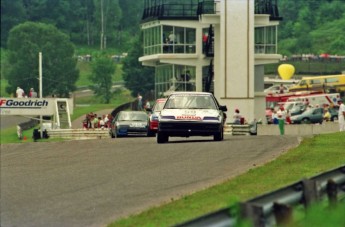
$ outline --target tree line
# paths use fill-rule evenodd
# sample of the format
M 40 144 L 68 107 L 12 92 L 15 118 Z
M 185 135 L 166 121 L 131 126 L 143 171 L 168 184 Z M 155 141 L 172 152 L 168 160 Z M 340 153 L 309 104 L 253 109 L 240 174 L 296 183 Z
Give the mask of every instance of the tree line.
M 142 66 L 138 61 L 138 57 L 142 56 L 142 38 L 139 27 L 144 5 L 144 0 L 1 0 L 1 47 L 8 49 L 7 62 L 2 67 L 2 73 L 8 81 L 7 92 L 12 93 L 18 85 L 28 88 L 37 86 L 38 65 L 37 60 L 37 52 L 43 52 L 43 65 L 45 78 L 43 82 L 44 87 L 50 89 L 43 91 L 44 95 L 57 94 L 62 97 L 66 97 L 72 91 L 76 89 L 75 84 L 79 75 L 74 54 L 75 45 L 98 46 L 101 51 L 109 47 L 123 50 L 129 53 L 123 68 L 125 84 L 132 92 L 132 96 L 154 89 L 154 69 Z M 345 20 L 345 0 L 312 0 L 304 1 L 278 0 L 280 14 L 283 18 L 279 27 L 279 53 L 285 55 L 309 53 L 316 54 L 327 53 L 332 54 L 345 55 L 345 38 L 344 34 Z M 95 62 L 90 80 L 94 83 L 93 88 L 97 94 L 104 94 L 108 87 L 102 87 L 103 81 L 108 81 L 113 69 L 112 63 L 102 59 L 105 55 L 99 54 L 100 60 Z M 105 93 L 105 102 L 109 101 L 110 93 Z M 100 67 L 96 64 L 104 65 L 108 67 Z
M 46 23 L 53 25 L 63 32 L 67 34 L 71 41 L 76 45 L 99 46 L 101 50 L 108 47 L 128 49 L 130 39 L 140 33 L 139 25 L 143 9 L 144 1 L 139 0 L 1 0 L 1 47 L 6 47 L 9 31 L 15 26 L 26 21 Z

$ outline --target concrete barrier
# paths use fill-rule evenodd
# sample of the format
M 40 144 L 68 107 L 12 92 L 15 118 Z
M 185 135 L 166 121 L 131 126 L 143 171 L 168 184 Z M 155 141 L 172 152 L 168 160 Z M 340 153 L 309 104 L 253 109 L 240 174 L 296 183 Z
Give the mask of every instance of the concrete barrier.
M 48 136 L 51 138 L 57 138 L 76 139 L 97 139 L 110 138 L 109 129 L 105 128 L 106 129 L 91 129 L 87 130 L 83 129 L 61 129 L 47 130 Z
M 224 127 L 224 134 L 237 135 L 250 135 L 250 128 L 251 126 L 247 124 L 243 125 L 230 124 L 226 124 Z
M 285 125 L 285 135 L 298 135 L 303 136 L 308 135 L 312 135 L 337 132 L 339 131 L 339 126 L 337 122 L 326 122 L 322 124 L 297 124 Z M 278 125 L 268 124 L 264 125 L 260 124 L 258 124 L 257 131 L 257 135 L 280 135 L 280 133 Z

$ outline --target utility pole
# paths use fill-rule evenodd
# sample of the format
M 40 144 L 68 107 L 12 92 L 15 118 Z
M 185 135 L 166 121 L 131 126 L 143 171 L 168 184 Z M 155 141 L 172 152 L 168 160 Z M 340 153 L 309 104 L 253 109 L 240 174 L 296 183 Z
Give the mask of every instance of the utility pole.
M 39 52 L 39 97 L 42 98 L 43 98 L 42 95 L 43 97 L 42 93 L 43 95 L 42 88 L 42 52 Z M 43 117 L 44 116 L 40 115 L 40 135 L 42 139 L 43 137 Z
M 104 19 L 103 4 L 103 0 L 101 0 L 101 32 L 100 43 L 101 41 L 100 45 L 100 49 L 103 50 L 104 48 Z

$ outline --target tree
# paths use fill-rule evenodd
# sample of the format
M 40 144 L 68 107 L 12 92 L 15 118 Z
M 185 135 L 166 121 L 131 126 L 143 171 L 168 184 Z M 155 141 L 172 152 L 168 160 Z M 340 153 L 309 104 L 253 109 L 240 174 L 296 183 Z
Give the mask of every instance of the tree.
M 128 57 L 124 60 L 123 67 L 123 78 L 125 82 L 125 86 L 130 90 L 133 97 L 136 97 L 137 93 L 145 94 L 149 92 L 154 89 L 154 68 L 150 67 L 146 67 L 142 66 L 138 59 L 139 57 L 143 56 L 142 37 L 141 35 L 139 39 L 138 37 L 133 43 L 132 48 L 129 52 Z
M 1 0 L 1 46 L 4 47 L 6 43 L 9 31 L 14 26 L 25 21 L 26 19 L 26 14 L 22 0 Z
M 5 90 L 9 93 L 13 93 L 18 85 L 27 91 L 32 87 L 37 91 L 39 90 L 39 80 L 38 82 L 39 73 L 38 68 L 39 66 L 38 57 L 40 51 L 43 57 L 42 65 L 43 71 L 42 92 L 43 96 L 55 94 L 61 97 L 69 97 L 69 93 L 76 89 L 75 83 L 79 76 L 79 72 L 76 67 L 77 60 L 74 56 L 74 45 L 69 41 L 68 36 L 60 31 L 52 25 L 30 22 L 26 22 L 16 26 L 10 31 L 8 41 L 8 49 L 9 53 L 8 58 L 10 69 L 6 72 L 5 77 L 8 81 L 8 85 Z
M 92 89 L 97 96 L 99 96 L 103 97 L 105 103 L 109 103 L 111 98 L 112 76 L 114 74 L 115 70 L 115 66 L 111 58 L 108 57 L 104 54 L 100 55 L 102 56 L 97 57 L 95 61 L 92 64 L 92 74 L 90 75 L 90 79 L 93 84 L 93 85 L 89 87 Z

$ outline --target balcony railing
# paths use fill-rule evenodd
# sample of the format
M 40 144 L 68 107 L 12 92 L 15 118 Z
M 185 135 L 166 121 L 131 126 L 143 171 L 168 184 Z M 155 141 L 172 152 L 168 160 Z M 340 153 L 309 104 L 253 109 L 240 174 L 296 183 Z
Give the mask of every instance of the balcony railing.
M 255 0 L 255 14 L 269 14 L 270 16 L 270 20 L 282 20 L 282 17 L 279 16 L 278 4 L 277 3 L 278 0 Z
M 145 8 L 143 13 L 142 20 L 158 19 L 162 20 L 166 19 L 185 20 L 185 19 L 192 20 L 198 20 L 198 16 L 204 14 L 219 14 L 219 6 L 220 0 L 199 0 L 181 1 L 181 3 L 171 3 L 167 0 L 159 0 L 158 2 L 154 1 L 146 0 L 145 4 Z M 269 14 L 271 20 L 282 20 L 279 14 L 278 4 L 278 0 L 255 0 L 255 14 Z
M 142 20 L 156 19 L 165 20 L 163 19 L 186 20 L 198 20 L 198 16 L 197 12 L 198 8 L 198 4 L 196 3 L 183 4 L 185 3 L 178 4 L 166 4 L 162 3 L 164 4 L 159 4 L 148 7 L 144 9 L 144 14 L 143 12 Z
M 270 16 L 270 20 L 282 20 L 282 17 L 279 16 L 278 4 L 277 3 L 278 0 L 255 0 L 255 14 L 269 14 Z M 219 13 L 218 8 L 217 10 L 220 1 L 218 0 L 200 0 L 198 4 L 198 15 L 207 14 L 215 14 Z

